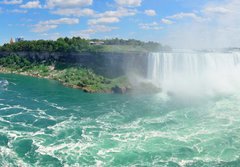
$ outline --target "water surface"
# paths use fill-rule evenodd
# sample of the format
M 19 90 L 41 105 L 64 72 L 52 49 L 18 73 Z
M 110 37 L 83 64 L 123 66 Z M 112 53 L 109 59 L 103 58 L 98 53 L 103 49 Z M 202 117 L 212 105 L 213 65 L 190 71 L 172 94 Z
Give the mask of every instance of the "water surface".
M 64 87 L 57 82 L 53 81 L 22 76 L 1 74 L 0 78 L 2 82 L 0 88 L 0 166 L 114 166 L 167 166 L 171 167 L 184 166 L 238 166 L 240 162 L 240 94 L 236 94 L 198 98 L 175 98 L 162 94 L 149 95 L 143 94 L 114 95 L 108 94 L 86 94 L 79 90 Z

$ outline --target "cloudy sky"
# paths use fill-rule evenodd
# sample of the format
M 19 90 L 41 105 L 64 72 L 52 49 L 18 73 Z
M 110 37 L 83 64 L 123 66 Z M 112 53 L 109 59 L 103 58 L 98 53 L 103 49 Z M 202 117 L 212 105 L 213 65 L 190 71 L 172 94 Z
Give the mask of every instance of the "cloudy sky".
M 55 39 L 59 37 L 66 37 L 79 36 L 87 38 L 133 38 L 148 41 L 156 41 L 176 47 L 182 48 L 207 47 L 217 47 L 240 46 L 240 0 L 35 0 L 31 1 L 27 0 L 0 0 L 0 44 L 8 42 L 11 37 L 23 37 L 28 40 L 37 39 Z

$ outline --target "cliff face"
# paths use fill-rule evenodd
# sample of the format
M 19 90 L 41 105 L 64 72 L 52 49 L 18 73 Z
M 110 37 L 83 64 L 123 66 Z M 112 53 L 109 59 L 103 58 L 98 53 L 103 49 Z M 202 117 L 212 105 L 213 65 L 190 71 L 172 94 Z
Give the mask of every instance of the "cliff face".
M 127 74 L 128 73 L 133 73 L 137 74 L 141 76 L 146 76 L 148 61 L 148 54 L 146 53 L 135 53 L 137 52 L 131 53 L 99 53 L 95 54 L 85 53 L 59 53 L 53 52 L 55 53 L 43 52 L 15 52 L 15 54 L 19 54 L 18 55 L 29 59 L 33 61 L 38 61 L 55 60 L 59 62 L 62 62 L 71 64 L 78 65 L 81 67 L 91 68 L 92 69 L 97 73 L 107 77 L 116 77 Z M 5 52 L 0 52 L 0 57 L 6 56 L 10 54 Z

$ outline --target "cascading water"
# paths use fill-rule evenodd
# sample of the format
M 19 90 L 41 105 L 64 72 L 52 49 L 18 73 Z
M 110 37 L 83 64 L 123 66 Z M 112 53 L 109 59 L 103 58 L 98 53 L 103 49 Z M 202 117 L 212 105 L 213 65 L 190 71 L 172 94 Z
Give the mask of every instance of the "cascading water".
M 171 53 L 150 53 L 148 60 L 148 79 L 152 82 L 157 86 L 162 88 L 163 90 L 178 93 L 189 93 L 196 94 L 196 91 L 202 93 L 202 92 L 209 93 L 217 93 L 215 92 L 226 93 L 236 90 L 237 87 L 240 87 L 240 52 L 178 52 L 178 53 L 175 52 Z
M 157 94 L 145 93 L 133 93 L 120 96 L 112 94 L 87 94 L 75 89 L 64 87 L 58 82 L 42 79 L 10 74 L 0 74 L 0 166 L 42 167 L 51 166 L 55 167 L 72 166 L 137 166 L 200 167 L 204 166 L 209 167 L 238 167 L 240 163 L 240 127 L 240 92 L 235 92 L 229 95 L 203 96 L 199 98 L 171 96 L 164 93 Z M 231 54 L 220 54 L 218 58 L 209 53 L 210 56 L 203 54 L 198 55 L 184 53 L 184 54 L 169 53 L 167 54 L 153 54 L 149 55 L 150 63 L 149 76 L 156 85 L 164 83 L 169 88 L 168 82 L 172 82 L 172 90 L 180 90 L 185 91 L 189 90 L 196 94 L 192 89 L 196 87 L 202 88 L 204 84 L 207 88 L 212 87 L 216 84 L 228 82 L 231 87 L 235 83 L 234 79 L 239 80 L 238 57 Z M 202 80 L 206 74 L 210 79 Z M 233 76 L 223 76 L 232 72 Z M 222 78 L 215 82 L 217 77 Z M 184 84 L 189 86 L 183 89 Z M 190 81 L 196 79 L 196 82 Z M 212 81 L 213 85 L 209 86 Z

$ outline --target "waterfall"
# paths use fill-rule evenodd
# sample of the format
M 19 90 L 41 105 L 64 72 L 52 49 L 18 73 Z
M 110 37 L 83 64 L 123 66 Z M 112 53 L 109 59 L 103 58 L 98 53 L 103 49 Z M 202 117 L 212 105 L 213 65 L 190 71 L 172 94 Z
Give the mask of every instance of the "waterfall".
M 174 53 L 150 53 L 148 59 L 148 79 L 157 86 L 162 88 L 167 91 L 190 92 L 203 91 L 214 92 L 218 91 L 227 92 L 235 90 L 236 87 L 240 88 L 240 52 L 180 52 Z

